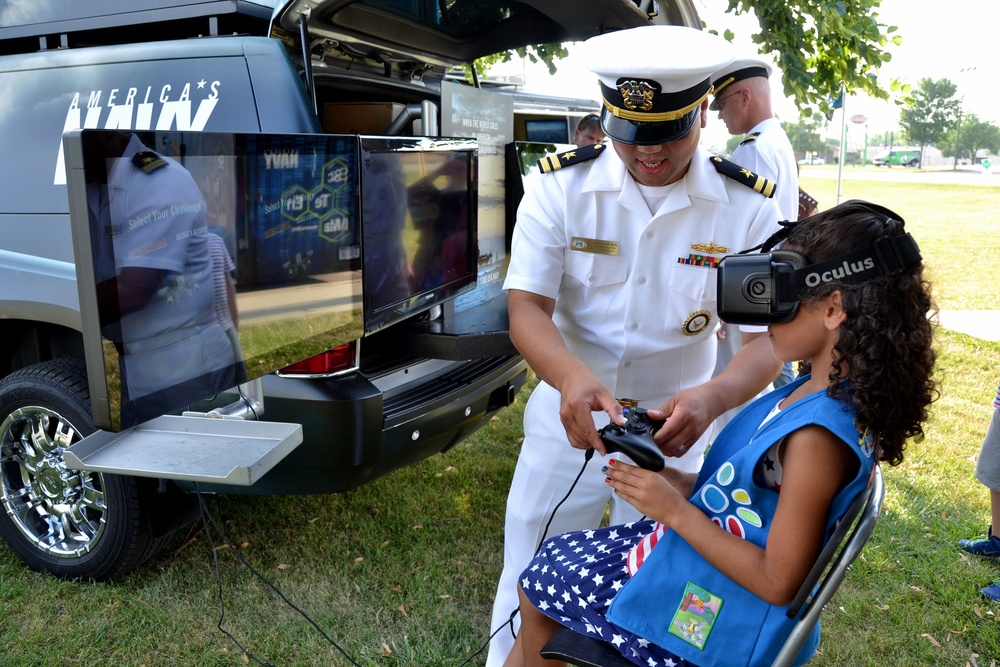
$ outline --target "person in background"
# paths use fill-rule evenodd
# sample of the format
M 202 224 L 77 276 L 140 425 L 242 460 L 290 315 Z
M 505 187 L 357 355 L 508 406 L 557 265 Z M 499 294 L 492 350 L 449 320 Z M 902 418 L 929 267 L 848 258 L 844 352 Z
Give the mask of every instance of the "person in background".
M 818 201 L 806 192 L 799 186 L 799 208 L 798 219 L 801 220 L 816 214 L 819 212 Z
M 987 432 L 981 447 L 974 474 L 978 481 L 989 490 L 991 513 L 991 524 L 987 530 L 986 537 L 960 540 L 959 545 L 964 551 L 986 559 L 1000 560 L 1000 539 L 992 534 L 992 525 L 1000 525 L 1000 385 L 998 385 L 997 392 L 993 400 L 993 412 Z M 1000 577 L 979 591 L 990 600 L 1000 601 Z
M 607 33 L 582 43 L 585 65 L 598 76 L 604 104 L 600 122 L 611 143 L 575 149 L 547 159 L 548 169 L 532 176 L 519 207 L 506 280 L 511 339 L 540 379 L 525 408 L 523 442 L 508 497 L 505 524 L 504 564 L 495 599 L 492 626 L 495 632 L 486 665 L 500 665 L 510 652 L 517 623 L 517 580 L 546 533 L 599 527 L 607 509 L 614 524 L 639 519 L 639 511 L 614 496 L 599 469 L 608 461 L 598 430 L 611 420 L 624 425 L 623 405 L 647 408 L 652 419 L 668 418 L 655 442 L 683 471 L 698 471 L 717 415 L 748 400 L 769 385 L 781 368 L 765 333 L 747 334 L 743 347 L 723 373 L 713 379 L 717 349 L 717 264 L 725 254 L 760 245 L 777 229 L 778 211 L 768 182 L 698 146 L 707 117 L 711 75 L 731 61 L 729 43 L 707 32 L 679 26 L 650 26 Z
M 799 220 L 798 167 L 791 144 L 780 123 L 773 113 L 769 78 L 774 67 L 760 55 L 750 57 L 737 59 L 713 75 L 714 99 L 709 108 L 717 112 L 731 134 L 745 136 L 732 155 L 732 161 L 775 183 L 775 197 L 782 220 Z M 720 352 L 717 362 L 717 373 L 722 370 L 739 348 L 740 343 L 736 327 L 724 324 L 719 337 Z M 791 363 L 785 363 L 779 376 L 775 379 L 774 387 L 779 387 L 795 378 Z M 719 428 L 735 414 L 735 410 L 724 415 L 720 421 Z
M 572 143 L 579 147 L 603 143 L 606 139 L 606 135 L 601 127 L 600 118 L 597 114 L 588 114 L 580 119 L 575 129 Z
M 797 220 L 803 220 L 806 218 L 819 213 L 819 205 L 818 201 L 806 192 L 800 185 L 798 188 L 798 215 Z M 797 176 L 800 174 L 798 162 L 796 165 L 796 170 Z

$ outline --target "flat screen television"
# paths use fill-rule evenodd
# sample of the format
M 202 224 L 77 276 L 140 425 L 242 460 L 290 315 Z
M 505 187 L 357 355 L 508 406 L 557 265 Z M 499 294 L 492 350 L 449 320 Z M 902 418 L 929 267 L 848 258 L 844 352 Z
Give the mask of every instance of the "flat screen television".
M 362 138 L 356 135 L 302 135 L 84 130 L 66 133 L 67 179 L 86 357 L 95 425 L 115 432 L 183 408 L 439 304 L 476 284 L 475 144 L 465 140 Z
M 570 140 L 570 125 L 566 118 L 561 118 L 541 119 L 533 119 L 525 120 L 525 140 L 532 142 L 555 143 L 566 142 Z
M 550 157 L 575 148 L 572 144 L 535 141 L 518 141 L 507 144 L 505 148 L 507 181 L 506 185 L 508 198 L 507 205 L 506 244 L 509 249 L 516 218 L 516 212 L 525 191 L 526 180 L 530 175 L 540 173 L 538 165 L 539 160 Z
M 360 140 L 360 168 L 363 252 L 365 331 L 370 333 L 443 303 L 474 288 L 476 284 L 478 251 L 477 222 L 477 144 L 467 139 L 392 138 L 363 136 Z

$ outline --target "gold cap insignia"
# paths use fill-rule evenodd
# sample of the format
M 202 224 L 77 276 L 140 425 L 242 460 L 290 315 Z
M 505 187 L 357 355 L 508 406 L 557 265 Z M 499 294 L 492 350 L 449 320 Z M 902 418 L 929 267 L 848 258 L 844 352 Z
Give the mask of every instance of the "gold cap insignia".
M 699 310 L 689 315 L 685 320 L 682 326 L 682 332 L 687 336 L 696 336 L 706 329 L 712 321 L 712 314 L 706 310 Z
M 653 100 L 656 90 L 648 83 L 644 81 L 628 80 L 621 84 L 618 89 L 623 98 L 623 104 L 626 109 L 633 110 L 650 111 L 653 107 Z

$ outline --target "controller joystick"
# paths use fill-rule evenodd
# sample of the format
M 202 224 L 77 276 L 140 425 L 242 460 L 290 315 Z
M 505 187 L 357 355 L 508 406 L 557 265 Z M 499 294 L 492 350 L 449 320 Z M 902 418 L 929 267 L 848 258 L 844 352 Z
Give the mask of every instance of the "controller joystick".
M 630 457 L 639 467 L 656 472 L 663 470 L 665 463 L 664 457 L 654 442 L 652 434 L 664 424 L 666 420 L 653 420 L 647 416 L 646 409 L 637 407 L 633 409 L 625 408 L 626 425 L 619 425 L 612 422 L 598 431 L 607 453 L 621 453 Z

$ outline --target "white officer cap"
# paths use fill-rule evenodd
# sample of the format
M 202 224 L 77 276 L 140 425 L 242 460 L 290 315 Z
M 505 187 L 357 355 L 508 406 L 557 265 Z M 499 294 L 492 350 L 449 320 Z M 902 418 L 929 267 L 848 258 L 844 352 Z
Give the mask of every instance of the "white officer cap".
M 588 39 L 581 46 L 582 63 L 599 77 L 604 105 L 601 114 L 603 131 L 615 141 L 627 144 L 646 145 L 662 144 L 680 139 L 687 135 L 698 116 L 700 105 L 709 96 L 712 75 L 727 66 L 734 58 L 731 45 L 718 36 L 692 28 L 677 26 L 655 25 L 611 32 Z
M 761 55 L 756 55 L 734 60 L 727 66 L 714 73 L 712 77 L 712 83 L 714 98 L 709 109 L 717 110 L 719 100 L 724 90 L 732 84 L 738 81 L 753 77 L 761 77 L 768 78 L 774 70 L 773 65 Z

